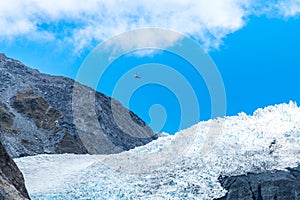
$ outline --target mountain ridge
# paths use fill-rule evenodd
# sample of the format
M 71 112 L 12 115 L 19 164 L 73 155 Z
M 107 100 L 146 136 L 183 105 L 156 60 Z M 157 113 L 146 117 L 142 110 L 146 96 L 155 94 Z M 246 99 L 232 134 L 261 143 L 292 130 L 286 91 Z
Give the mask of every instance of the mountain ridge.
M 0 140 L 3 144 L 10 156 L 17 157 L 47 153 L 79 153 L 104 154 L 117 153 L 122 151 L 131 149 L 137 146 L 143 145 L 157 138 L 149 126 L 135 114 L 122 106 L 119 102 L 101 93 L 97 92 L 86 86 L 80 84 L 69 78 L 58 76 L 53 76 L 41 73 L 37 69 L 32 69 L 26 66 L 19 61 L 7 57 L 2 53 L 0 56 L 0 112 L 2 111 L 4 117 L 0 118 L 0 125 L 3 132 L 0 136 Z M 95 121 L 100 124 L 85 127 L 81 126 L 76 126 L 73 116 L 72 97 L 75 84 L 78 85 L 82 93 L 89 93 L 94 94 L 96 118 Z M 126 131 L 116 123 L 114 114 L 111 107 L 113 106 L 120 110 L 117 114 L 124 122 L 122 126 L 126 127 Z M 89 122 L 89 113 L 85 112 L 85 107 L 81 105 L 82 112 L 88 114 L 82 116 L 83 125 Z M 106 142 L 99 145 L 103 137 Z M 134 121 L 138 128 L 131 126 Z M 137 137 L 140 133 L 144 137 Z M 10 120 L 10 124 L 5 121 Z M 81 137 L 87 135 L 90 137 Z

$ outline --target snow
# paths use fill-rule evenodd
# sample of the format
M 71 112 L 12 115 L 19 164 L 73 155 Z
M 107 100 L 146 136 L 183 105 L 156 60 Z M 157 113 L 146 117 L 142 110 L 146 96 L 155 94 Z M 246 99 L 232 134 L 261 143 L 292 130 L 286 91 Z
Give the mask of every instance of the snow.
M 300 109 L 294 102 L 288 104 L 282 104 L 259 109 L 251 117 L 242 112 L 236 116 L 222 118 L 198 123 L 190 128 L 179 132 L 174 135 L 165 134 L 156 140 L 144 146 L 125 152 L 113 155 L 75 155 L 71 154 L 55 155 L 41 155 L 14 159 L 24 175 L 27 187 L 32 199 L 211 199 L 224 196 L 226 192 L 218 182 L 219 175 L 240 175 L 249 172 L 257 173 L 298 166 L 300 159 Z

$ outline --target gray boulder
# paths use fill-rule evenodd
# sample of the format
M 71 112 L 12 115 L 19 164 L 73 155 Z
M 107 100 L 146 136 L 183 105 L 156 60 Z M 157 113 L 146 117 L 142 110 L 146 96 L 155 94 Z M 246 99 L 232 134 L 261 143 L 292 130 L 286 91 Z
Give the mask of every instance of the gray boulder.
M 300 166 L 296 168 L 290 168 L 285 171 L 280 171 L 268 172 L 256 174 L 250 173 L 246 175 L 229 177 L 224 177 L 220 178 L 220 182 L 223 187 L 228 191 L 226 195 L 218 200 L 296 200 L 300 199 Z

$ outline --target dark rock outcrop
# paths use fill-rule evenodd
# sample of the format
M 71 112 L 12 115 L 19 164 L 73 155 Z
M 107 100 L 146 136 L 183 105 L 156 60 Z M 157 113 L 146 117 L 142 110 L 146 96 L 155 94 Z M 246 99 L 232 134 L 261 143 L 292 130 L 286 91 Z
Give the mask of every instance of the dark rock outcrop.
M 131 149 L 137 146 L 143 145 L 157 138 L 150 128 L 136 115 L 122 106 L 119 102 L 103 94 L 96 92 L 90 88 L 82 85 L 69 78 L 48 75 L 40 73 L 36 70 L 28 68 L 20 62 L 0 54 L 0 129 L 2 133 L 0 136 L 0 140 L 10 156 L 17 157 L 47 153 L 75 153 L 108 154 L 115 153 Z M 74 91 L 78 93 L 78 101 L 75 105 L 72 98 Z M 90 105 L 86 98 L 94 99 L 94 105 Z M 74 117 L 74 108 L 79 112 L 79 117 Z M 94 110 L 95 116 L 93 116 L 87 108 Z
M 4 104 L 0 102 L 0 127 L 4 130 L 12 130 L 14 119 L 14 115 L 8 111 L 8 109 L 5 104 Z
M 35 95 L 31 89 L 29 89 L 22 92 L 17 92 L 16 96 L 14 96 L 11 100 L 11 106 L 18 112 L 24 114 L 33 119 L 37 127 L 45 130 L 49 130 L 57 128 L 55 124 L 59 119 L 63 117 L 61 113 L 57 110 L 49 105 L 48 103 L 43 97 Z
M 228 192 L 225 196 L 217 200 L 296 200 L 300 199 L 300 166 L 296 168 L 290 168 L 285 171 L 280 171 L 268 172 L 257 174 L 250 173 L 246 175 L 227 177 L 220 178 L 220 183 Z
M 0 144 L 0 199 L 6 200 L 25 199 L 29 199 L 29 196 L 25 187 L 24 179 L 22 174 L 15 163 L 14 162 L 9 156 L 5 150 L 1 143 Z

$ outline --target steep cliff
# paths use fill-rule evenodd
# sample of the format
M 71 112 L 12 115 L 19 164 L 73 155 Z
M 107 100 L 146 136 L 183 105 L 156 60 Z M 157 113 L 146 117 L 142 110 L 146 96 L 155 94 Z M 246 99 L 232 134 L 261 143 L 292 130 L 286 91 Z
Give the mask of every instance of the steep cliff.
M 29 196 L 25 187 L 24 179 L 22 174 L 19 170 L 17 166 L 7 153 L 1 143 L 0 144 L 0 199 L 8 200 L 23 199 L 29 199 Z

